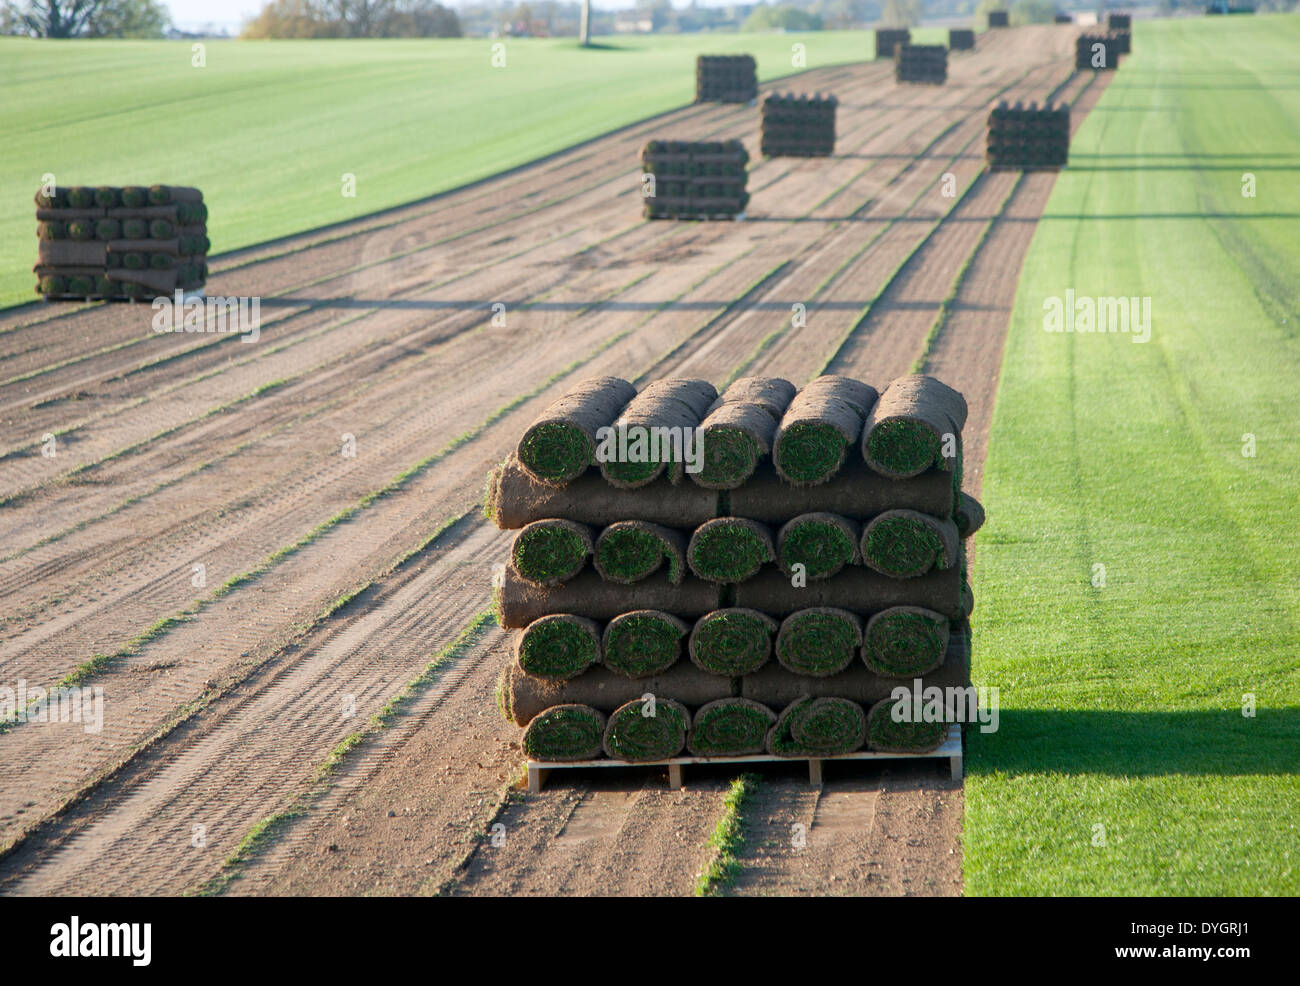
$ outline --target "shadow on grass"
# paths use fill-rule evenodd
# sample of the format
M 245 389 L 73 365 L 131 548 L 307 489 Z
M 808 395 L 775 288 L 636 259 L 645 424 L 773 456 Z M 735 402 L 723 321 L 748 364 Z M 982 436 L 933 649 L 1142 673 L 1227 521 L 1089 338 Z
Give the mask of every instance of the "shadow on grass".
M 1003 709 L 997 733 L 982 734 L 976 729 L 967 729 L 967 774 L 1094 774 L 1121 777 L 1149 777 L 1171 775 L 1300 775 L 1300 707 L 1258 710 L 1254 718 L 1245 718 L 1239 709 L 1144 712 L 1095 710 Z

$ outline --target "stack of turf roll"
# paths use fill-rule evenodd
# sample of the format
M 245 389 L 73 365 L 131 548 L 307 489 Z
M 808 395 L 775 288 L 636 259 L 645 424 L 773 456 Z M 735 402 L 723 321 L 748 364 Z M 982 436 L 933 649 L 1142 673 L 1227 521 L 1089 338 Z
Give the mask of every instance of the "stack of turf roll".
M 895 73 L 897 82 L 904 83 L 936 84 L 941 85 L 946 82 L 947 66 L 947 48 L 942 45 L 924 45 L 898 44 L 895 50 Z
M 1010 104 L 1001 100 L 990 111 L 987 123 L 986 161 L 991 169 L 1030 170 L 1044 168 L 1060 168 L 1068 163 L 1070 135 L 1070 115 L 1068 104 L 1044 105 L 1040 108 L 1035 102 Z
M 748 153 L 740 139 L 701 142 L 651 140 L 643 148 L 641 158 L 643 173 L 653 176 L 652 181 L 644 183 L 644 217 L 648 219 L 692 219 L 735 218 L 743 214 L 749 198 L 747 190 L 747 172 Z
M 206 281 L 209 241 L 206 232 L 207 209 L 197 188 L 156 185 L 147 188 L 138 186 L 60 187 L 36 193 L 38 250 L 36 291 L 48 300 L 71 299 L 141 299 L 200 289 Z
M 875 31 L 875 59 L 893 58 L 897 45 L 910 43 L 911 37 L 909 28 L 881 28 Z
M 975 47 L 975 33 L 973 29 L 958 29 L 954 28 L 949 30 L 949 39 L 948 46 L 950 50 L 973 50 Z
M 1128 29 L 1122 30 L 1112 30 L 1107 31 L 1108 36 L 1113 38 L 1119 54 L 1124 55 L 1131 53 L 1131 33 Z
M 1107 27 L 1112 30 L 1131 30 L 1131 14 L 1127 13 L 1113 12 L 1107 14 Z
M 835 127 L 836 97 L 832 95 L 783 94 L 769 93 L 763 100 L 761 106 L 761 152 L 765 157 L 786 156 L 804 157 L 833 155 L 836 133 Z
M 998 28 L 1005 28 L 1009 27 L 1009 11 L 1005 10 L 995 10 L 987 12 L 987 27 L 991 29 Z
M 501 714 L 524 730 L 522 749 L 535 762 L 573 762 L 603 757 L 630 762 L 755 755 L 819 758 L 861 751 L 927 752 L 943 744 L 949 724 L 895 721 L 891 694 L 900 686 L 966 687 L 969 683 L 969 617 L 974 602 L 965 578 L 964 543 L 984 521 L 979 503 L 961 491 L 961 431 L 968 413 L 962 395 L 929 376 L 909 375 L 883 389 L 841 376 L 819 376 L 800 389 L 781 378 L 740 378 L 719 394 L 706 381 L 668 379 L 637 388 L 612 376 L 584 381 L 545 409 L 521 436 L 514 453 L 490 475 L 483 510 L 499 528 L 513 532 L 508 563 L 495 588 L 499 623 L 513 635 L 496 693 Z
M 751 55 L 698 55 L 696 67 L 696 102 L 746 103 L 756 99 L 758 90 L 755 58 Z
M 1123 43 L 1117 34 L 1085 34 L 1078 35 L 1076 42 L 1076 69 L 1080 71 L 1093 70 L 1115 70 L 1118 66 Z

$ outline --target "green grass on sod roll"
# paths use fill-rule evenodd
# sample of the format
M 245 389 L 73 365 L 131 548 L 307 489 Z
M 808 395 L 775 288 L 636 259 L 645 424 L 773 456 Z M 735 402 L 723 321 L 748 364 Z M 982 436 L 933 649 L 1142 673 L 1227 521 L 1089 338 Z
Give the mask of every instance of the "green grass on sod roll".
M 693 754 L 699 756 L 721 756 L 755 754 L 763 752 L 767 735 L 775 723 L 777 717 L 770 709 L 758 703 L 739 698 L 732 698 L 712 702 L 700 708 L 694 716 L 688 746 Z
M 942 560 L 943 544 L 937 534 L 925 524 L 906 516 L 895 516 L 882 519 L 863 534 L 862 557 L 880 572 L 897 577 L 910 577 L 924 574 Z
M 674 583 L 680 582 L 684 573 L 677 554 L 666 545 L 662 538 L 653 532 L 637 526 L 621 525 L 614 529 L 607 528 L 598 539 L 595 548 L 596 558 L 603 576 L 612 581 L 629 584 L 642 580 L 655 572 L 666 562 L 669 580 Z
M 770 535 L 763 537 L 760 526 L 742 522 L 734 518 L 721 518 L 702 525 L 692 536 L 689 549 L 689 561 L 692 571 L 701 578 L 716 583 L 733 583 L 742 581 L 757 573 L 763 564 L 774 559 Z
M 679 703 L 658 697 L 655 701 L 637 699 L 625 704 L 610 715 L 604 737 L 604 750 L 611 758 L 629 762 L 642 762 L 668 759 L 679 754 L 684 747 L 689 725 L 689 714 Z
M 820 699 L 802 698 L 792 703 L 780 715 L 768 738 L 768 752 L 778 756 L 825 756 L 850 753 L 859 749 L 863 744 L 866 733 L 866 718 L 860 706 L 849 700 L 829 697 Z
M 808 579 L 814 580 L 831 576 L 853 561 L 857 554 L 857 546 L 844 526 L 828 520 L 809 518 L 788 524 L 778 546 L 778 561 L 783 571 L 790 575 L 795 564 L 803 564 Z
M 928 752 L 938 748 L 946 739 L 951 725 L 946 722 L 895 722 L 892 713 L 894 703 L 888 700 L 874 705 L 868 718 L 867 743 L 870 749 L 882 752 Z M 904 703 L 911 705 L 911 699 L 903 699 Z
M 140 208 L 148 205 L 148 194 L 147 189 L 139 186 L 127 186 L 122 189 L 121 194 L 121 202 L 124 207 L 133 208 Z
M 751 476 L 764 453 L 752 436 L 739 429 L 721 426 L 711 428 L 703 435 L 703 463 L 697 481 L 709 488 L 731 488 Z
M 841 431 L 831 425 L 809 422 L 794 425 L 782 434 L 774 451 L 774 457 L 778 459 L 782 470 L 792 481 L 804 483 L 819 483 L 833 476 L 841 466 L 846 454 L 847 443 Z
M 537 619 L 522 631 L 517 650 L 519 665 L 529 674 L 556 679 L 567 679 L 575 676 L 601 660 L 600 639 L 590 621 L 562 614 L 557 614 Z
M 511 551 L 512 563 L 519 575 L 528 580 L 543 585 L 554 585 L 564 582 L 581 571 L 591 550 L 591 541 L 564 521 L 535 521 L 517 533 L 513 541 Z
M 552 422 L 536 428 L 521 441 L 518 451 L 519 460 L 538 477 L 556 481 L 565 480 L 579 474 L 592 464 L 592 449 L 589 441 L 583 430 L 558 422 Z
M 117 206 L 119 201 L 119 190 L 111 186 L 101 186 L 95 190 L 94 197 L 94 201 L 96 206 L 104 208 L 112 208 Z
M 909 474 L 919 473 L 929 467 L 943 463 L 941 444 L 937 436 L 928 428 L 916 422 L 898 419 L 884 422 L 873 430 L 867 441 L 868 450 L 873 458 L 897 472 Z
M 692 661 L 701 669 L 724 676 L 737 677 L 757 671 L 769 660 L 772 653 L 772 639 L 777 627 L 776 621 L 758 612 L 741 609 L 723 609 L 706 615 L 698 620 L 693 630 L 690 643 Z
M 69 207 L 77 209 L 88 209 L 95 206 L 95 192 L 93 188 L 79 186 L 69 189 L 67 196 Z
M 682 640 L 686 633 L 685 625 L 670 615 L 652 611 L 639 611 L 615 617 L 607 626 L 602 639 L 605 666 L 614 672 L 633 678 L 647 677 L 667 669 L 681 657 Z
M 572 704 L 553 707 L 532 719 L 525 731 L 522 742 L 524 753 L 529 759 L 539 761 L 566 762 L 594 759 L 600 755 L 606 722 L 605 716 L 598 711 L 587 706 Z
M 820 608 L 803 610 L 792 614 L 782 621 L 775 646 L 778 661 L 791 672 L 817 677 L 829 676 L 849 667 L 855 657 L 862 642 L 861 629 L 856 617 L 847 611 Z
M 917 612 L 913 609 L 897 607 L 876 615 L 868 623 L 864 636 L 863 655 L 866 665 L 872 670 L 888 676 L 906 677 L 927 672 L 942 664 L 948 640 L 948 621 L 938 614 Z

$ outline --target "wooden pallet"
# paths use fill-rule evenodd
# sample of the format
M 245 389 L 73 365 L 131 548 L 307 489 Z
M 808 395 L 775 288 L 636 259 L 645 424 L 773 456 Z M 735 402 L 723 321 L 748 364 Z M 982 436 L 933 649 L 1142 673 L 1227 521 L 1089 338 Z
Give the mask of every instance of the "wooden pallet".
M 779 757 L 767 754 L 726 757 L 677 757 L 665 760 L 635 763 L 609 759 L 563 762 L 527 761 L 528 787 L 530 793 L 539 793 L 551 770 L 593 768 L 668 767 L 669 788 L 676 791 L 683 786 L 683 766 L 694 765 L 783 763 L 807 761 L 810 786 L 822 786 L 822 765 L 824 761 L 949 759 L 952 780 L 960 780 L 963 775 L 963 754 L 960 724 L 952 724 L 945 742 L 933 751 L 922 753 L 899 753 L 863 752 L 818 758 L 806 757 Z

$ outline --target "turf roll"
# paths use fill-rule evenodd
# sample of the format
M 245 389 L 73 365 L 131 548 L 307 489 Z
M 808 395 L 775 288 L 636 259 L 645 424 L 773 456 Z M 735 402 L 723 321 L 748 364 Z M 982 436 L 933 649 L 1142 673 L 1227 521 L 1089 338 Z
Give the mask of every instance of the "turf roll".
M 688 652 L 691 662 L 702 670 L 715 675 L 738 677 L 754 672 L 766 664 L 772 654 L 773 638 L 779 627 L 778 622 L 768 615 L 752 609 L 733 607 L 716 610 L 698 619 L 692 629 L 688 642 Z
M 782 479 L 768 461 L 764 463 L 743 486 L 729 493 L 730 512 L 776 526 L 802 514 L 817 512 L 833 513 L 855 521 L 865 521 L 889 509 L 908 508 L 942 517 L 951 515 L 953 510 L 952 473 L 934 468 L 910 480 L 892 480 L 873 472 L 854 455 L 831 480 L 816 486 L 796 486 Z
M 609 438 L 597 451 L 601 472 L 608 482 L 619 488 L 632 489 L 647 485 L 666 470 L 674 483 L 679 482 L 688 467 L 687 458 L 699 452 L 697 431 L 704 416 L 717 397 L 716 389 L 708 381 L 687 379 L 663 379 L 648 384 L 627 405 L 612 426 Z
M 877 392 L 867 384 L 845 377 L 827 375 L 816 378 L 799 391 L 786 409 L 773 440 L 773 460 L 778 474 L 787 481 L 799 485 L 817 485 L 830 480 L 842 467 L 849 449 L 857 443 L 867 416 L 877 399 Z
M 767 526 L 748 519 L 735 517 L 716 518 L 701 525 L 692 533 L 687 550 L 688 564 L 697 577 L 706 581 L 724 584 L 742 582 L 756 575 L 764 563 L 773 561 L 775 556 L 772 533 Z
M 95 241 L 80 242 L 68 240 L 39 240 L 38 245 L 38 264 L 59 267 L 106 267 L 107 248 L 103 242 Z
M 767 751 L 774 755 L 790 757 L 811 756 L 829 756 L 851 753 L 861 748 L 866 739 L 867 719 L 860 705 L 847 699 L 835 697 L 815 698 L 805 695 L 786 706 L 769 732 L 766 741 Z
M 881 701 L 874 705 L 867 716 L 867 743 L 870 749 L 877 752 L 918 753 L 931 752 L 941 746 L 947 737 L 950 727 L 948 722 L 895 722 L 892 712 L 898 701 L 908 703 L 910 699 Z
M 506 661 L 500 676 L 498 694 L 503 715 L 516 725 L 524 726 L 548 708 L 563 704 L 581 704 L 590 706 L 608 715 L 624 704 L 641 698 L 647 694 L 674 699 L 692 708 L 723 698 L 734 697 L 733 680 L 701 672 L 688 661 L 681 661 L 668 670 L 651 678 L 631 679 L 598 665 L 571 679 L 560 680 L 527 674 L 513 661 Z
M 149 203 L 153 205 L 166 205 L 178 203 L 196 203 L 202 201 L 202 192 L 197 188 L 182 186 L 173 186 L 157 184 L 150 187 L 147 192 Z
M 624 584 L 640 582 L 665 566 L 669 582 L 679 584 L 685 576 L 687 536 L 677 530 L 641 520 L 619 521 L 604 528 L 595 542 L 594 565 L 598 573 L 608 581 Z
M 522 628 L 542 616 L 558 613 L 571 613 L 597 620 L 609 620 L 622 613 L 638 609 L 655 609 L 673 613 L 684 619 L 694 619 L 719 607 L 719 588 L 715 584 L 688 577 L 676 586 L 661 572 L 630 587 L 606 582 L 593 570 L 588 569 L 563 585 L 544 587 L 523 579 L 511 566 L 507 566 L 496 598 L 499 623 L 503 628 Z
M 120 193 L 121 205 L 126 208 L 137 209 L 148 205 L 148 189 L 138 186 L 127 186 L 122 188 Z
M 571 762 L 595 759 L 601 755 L 607 721 L 606 716 L 597 710 L 581 704 L 567 704 L 550 708 L 532 720 L 525 731 L 522 742 L 524 753 L 530 760 L 550 762 Z
M 628 762 L 648 762 L 668 759 L 677 756 L 685 746 L 691 720 L 690 713 L 679 702 L 665 698 L 656 698 L 653 705 L 637 698 L 620 707 L 609 716 L 603 739 L 603 748 L 610 758 Z
M 860 562 L 859 544 L 861 537 L 861 525 L 856 521 L 830 512 L 813 512 L 795 517 L 781 527 L 776 538 L 777 564 L 788 575 L 793 575 L 795 565 L 801 565 L 808 581 L 814 581 L 829 578 L 846 566 Z
M 676 663 L 681 654 L 682 642 L 688 632 L 688 626 L 674 615 L 656 610 L 637 610 L 614 617 L 606 626 L 602 638 L 603 663 L 607 669 L 630 678 L 645 678 L 661 673 Z
M 781 378 L 746 377 L 735 380 L 709 409 L 701 425 L 703 448 L 703 468 L 690 476 L 697 484 L 710 489 L 735 489 L 747 481 L 764 458 L 769 455 L 777 426 L 795 392 L 794 384 Z
M 94 190 L 94 202 L 96 206 L 104 208 L 116 207 L 119 203 L 120 199 L 120 189 L 110 186 L 100 186 Z
M 511 549 L 511 562 L 515 570 L 522 578 L 541 586 L 556 586 L 568 581 L 582 570 L 593 550 L 593 533 L 590 527 L 569 520 L 550 518 L 532 522 L 517 532 L 513 539 Z
M 610 425 L 622 409 L 637 393 L 629 382 L 616 377 L 605 376 L 583 380 L 562 397 L 547 407 L 527 428 L 517 447 L 517 460 L 530 475 L 541 482 L 561 486 L 580 476 L 594 462 L 598 430 Z
M 66 198 L 69 206 L 75 209 L 88 209 L 96 206 L 95 195 L 95 188 L 77 186 L 68 189 Z
M 851 665 L 863 642 L 863 622 L 860 616 L 846 610 L 829 607 L 816 607 L 792 613 L 781 622 L 775 644 L 775 653 L 781 666 L 794 673 L 816 677 L 827 677 L 842 671 Z
M 947 569 L 935 569 L 917 578 L 903 579 L 886 576 L 865 567 L 848 567 L 831 579 L 808 583 L 803 589 L 792 586 L 790 578 L 774 568 L 761 572 L 754 578 L 735 586 L 732 605 L 756 609 L 780 618 L 802 609 L 827 606 L 851 611 L 864 616 L 898 605 L 919 605 L 956 619 L 962 615 L 960 571 L 957 566 Z
M 694 713 L 687 745 L 693 755 L 702 757 L 721 756 L 736 756 L 763 753 L 767 735 L 776 723 L 777 717 L 773 711 L 759 703 L 740 698 L 727 698 L 706 704 Z
M 890 510 L 874 518 L 863 529 L 861 540 L 861 555 L 863 563 L 881 574 L 897 578 L 914 578 L 935 568 L 948 569 L 958 563 L 961 542 L 954 522 L 911 510 Z
M 566 680 L 576 676 L 602 661 L 601 627 L 588 618 L 567 614 L 554 614 L 538 618 L 517 634 L 515 645 L 516 660 L 525 673 L 555 680 Z
M 950 634 L 950 621 L 946 617 L 921 607 L 899 606 L 876 613 L 867 622 L 861 655 L 866 667 L 879 674 L 894 677 L 909 677 L 923 675 L 939 667 L 943 662 L 948 649 Z
M 980 501 L 962 491 L 958 496 L 958 500 L 954 515 L 954 520 L 961 538 L 965 539 L 974 535 L 983 525 L 985 518 L 985 513 Z
M 967 405 L 961 394 L 933 377 L 913 374 L 892 380 L 869 414 L 862 432 L 861 449 L 865 462 L 880 474 L 897 479 L 909 478 L 935 466 L 951 472 L 955 456 L 944 456 L 945 435 L 958 439 L 967 417 Z
M 689 484 L 672 486 L 666 477 L 634 490 L 621 490 L 611 487 L 596 469 L 589 470 L 562 488 L 540 482 L 528 473 L 512 454 L 490 474 L 484 497 L 484 514 L 500 529 L 517 529 L 535 520 L 550 517 L 562 517 L 594 526 L 602 526 L 631 517 L 670 527 L 693 528 L 717 515 L 718 493 Z
M 109 279 L 134 285 L 134 296 L 141 297 L 168 295 L 172 294 L 178 286 L 178 271 L 174 269 L 164 271 L 145 269 L 143 270 L 110 270 L 106 272 Z

